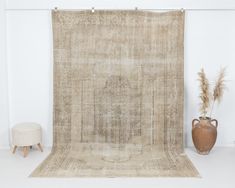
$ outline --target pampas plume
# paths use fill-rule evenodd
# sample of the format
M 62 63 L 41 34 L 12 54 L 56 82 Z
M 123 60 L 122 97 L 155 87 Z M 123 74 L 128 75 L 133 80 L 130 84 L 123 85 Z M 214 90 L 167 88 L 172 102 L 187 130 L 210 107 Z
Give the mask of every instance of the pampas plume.
M 203 117 L 206 117 L 207 111 L 210 104 L 209 88 L 209 84 L 208 79 L 207 80 L 203 67 L 200 72 L 198 72 L 199 79 L 201 92 L 200 95 L 201 102 L 200 107 L 200 112 L 202 113 Z
M 215 86 L 213 92 L 213 101 L 217 101 L 220 102 L 222 98 L 224 92 L 225 86 L 225 68 L 222 68 L 220 72 L 219 73 L 218 78 L 215 84 Z
M 225 89 L 226 88 L 225 85 L 225 68 L 222 68 L 219 73 L 218 76 L 218 78 L 215 84 L 215 86 L 213 92 L 213 101 L 210 114 L 210 118 L 212 116 L 212 112 L 214 107 L 215 102 L 218 101 L 218 103 L 220 103 Z

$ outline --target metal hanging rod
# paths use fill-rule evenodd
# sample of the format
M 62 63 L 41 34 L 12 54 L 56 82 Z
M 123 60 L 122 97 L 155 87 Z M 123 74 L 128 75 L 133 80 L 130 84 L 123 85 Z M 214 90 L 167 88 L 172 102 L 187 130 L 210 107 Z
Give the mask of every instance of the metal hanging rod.
M 137 7 L 136 7 L 133 9 L 111 9 L 106 8 L 104 9 L 99 8 L 95 9 L 93 6 L 91 9 L 85 8 L 75 9 L 59 9 L 57 7 L 53 8 L 22 8 L 18 9 L 16 8 L 10 9 L 12 8 L 6 9 L 4 10 L 7 11 L 49 11 L 54 10 L 71 11 L 77 11 L 88 10 L 92 10 L 93 13 L 96 10 L 111 10 L 109 11 L 116 10 L 133 10 L 150 11 L 175 11 L 179 10 L 188 11 L 235 11 L 235 8 L 204 8 L 206 9 L 202 8 L 162 8 L 148 9 L 144 9 L 146 8 L 141 9 Z

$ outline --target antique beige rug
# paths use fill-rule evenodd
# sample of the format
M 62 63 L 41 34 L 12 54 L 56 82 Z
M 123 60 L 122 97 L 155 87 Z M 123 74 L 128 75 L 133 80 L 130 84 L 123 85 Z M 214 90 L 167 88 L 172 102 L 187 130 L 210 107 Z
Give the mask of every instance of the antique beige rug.
M 161 13 L 138 11 L 97 11 L 93 13 L 89 11 L 60 11 L 52 12 L 54 44 L 54 120 L 53 131 L 54 137 L 52 153 L 32 174 L 33 177 L 156 177 L 160 176 L 173 177 L 193 177 L 198 176 L 198 172 L 183 152 L 183 115 L 184 91 L 183 87 L 184 77 L 183 49 L 184 27 L 184 13 L 179 11 Z

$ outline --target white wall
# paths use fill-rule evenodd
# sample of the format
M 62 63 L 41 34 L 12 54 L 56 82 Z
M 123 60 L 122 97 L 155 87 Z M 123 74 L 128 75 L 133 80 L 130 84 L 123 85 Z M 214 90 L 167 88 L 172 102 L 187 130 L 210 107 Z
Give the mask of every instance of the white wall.
M 10 127 L 18 122 L 25 121 L 34 121 L 42 124 L 45 145 L 50 146 L 52 142 L 52 63 L 52 36 L 50 11 L 44 10 L 7 10 L 7 57 L 9 80 L 9 99 Z M 219 133 L 217 143 L 218 146 L 223 146 L 232 145 L 235 140 L 235 128 L 233 121 L 233 117 L 235 117 L 235 99 L 234 101 L 235 92 L 235 11 L 187 11 L 185 23 L 185 127 L 186 143 L 192 146 L 191 137 L 191 120 L 199 116 L 198 111 L 199 95 L 197 79 L 197 73 L 201 67 L 205 68 L 209 78 L 213 79 L 221 66 L 228 66 L 228 72 L 227 76 L 229 89 L 226 93 L 223 101 L 216 112 L 216 117 L 219 121 Z M 175 0 L 147 1 L 134 0 L 130 1 L 125 0 L 113 1 L 108 0 L 92 1 L 85 0 L 81 1 L 69 0 L 46 1 L 24 0 L 20 1 L 12 0 L 8 0 L 7 8 L 12 9 L 35 9 L 52 8 L 56 6 L 60 8 L 88 8 L 92 7 L 101 8 L 132 8 L 137 6 L 140 8 L 182 8 L 235 8 L 235 2 L 231 0 L 180 0 L 176 2 Z M 0 131 L 0 137 L 7 129 L 7 123 Z
M 235 43 L 235 11 L 205 11 L 194 12 L 196 11 L 186 13 L 185 42 L 185 125 L 187 134 L 186 138 L 189 145 L 192 145 L 191 138 L 191 120 L 199 115 L 198 110 L 199 97 L 197 74 L 201 67 L 204 67 L 212 86 L 220 68 L 226 66 L 227 68 L 227 85 L 228 89 L 225 93 L 224 98 L 219 107 L 215 108 L 214 116 L 219 121 L 217 145 L 223 146 L 226 145 L 233 145 L 235 140 L 235 127 L 232 119 L 235 117 Z
M 12 11 L 7 14 L 7 51 L 9 75 L 10 113 L 10 125 L 12 126 L 16 123 L 24 121 L 28 121 L 37 122 L 41 124 L 43 128 L 43 140 L 46 145 L 51 145 L 52 125 L 52 69 L 53 65 L 52 52 L 52 40 L 50 12 L 46 11 Z
M 9 146 L 8 137 L 8 126 L 9 126 L 8 122 L 9 118 L 8 113 L 8 99 L 7 74 L 7 70 L 6 51 L 6 16 L 4 11 L 5 7 L 5 2 L 2 0 L 0 0 L 0 148 L 4 148 Z

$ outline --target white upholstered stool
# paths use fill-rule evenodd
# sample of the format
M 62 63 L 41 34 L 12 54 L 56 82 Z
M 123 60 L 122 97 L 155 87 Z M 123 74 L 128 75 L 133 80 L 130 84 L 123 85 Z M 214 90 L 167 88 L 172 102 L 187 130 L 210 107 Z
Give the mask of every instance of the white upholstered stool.
M 12 129 L 12 141 L 14 146 L 13 153 L 14 154 L 18 146 L 19 147 L 23 147 L 23 153 L 24 157 L 26 157 L 28 153 L 29 148 L 34 145 L 37 145 L 41 152 L 43 152 L 43 150 L 41 146 L 41 140 L 42 136 L 41 131 L 41 127 L 39 124 L 35 123 L 22 123 L 15 125 Z

